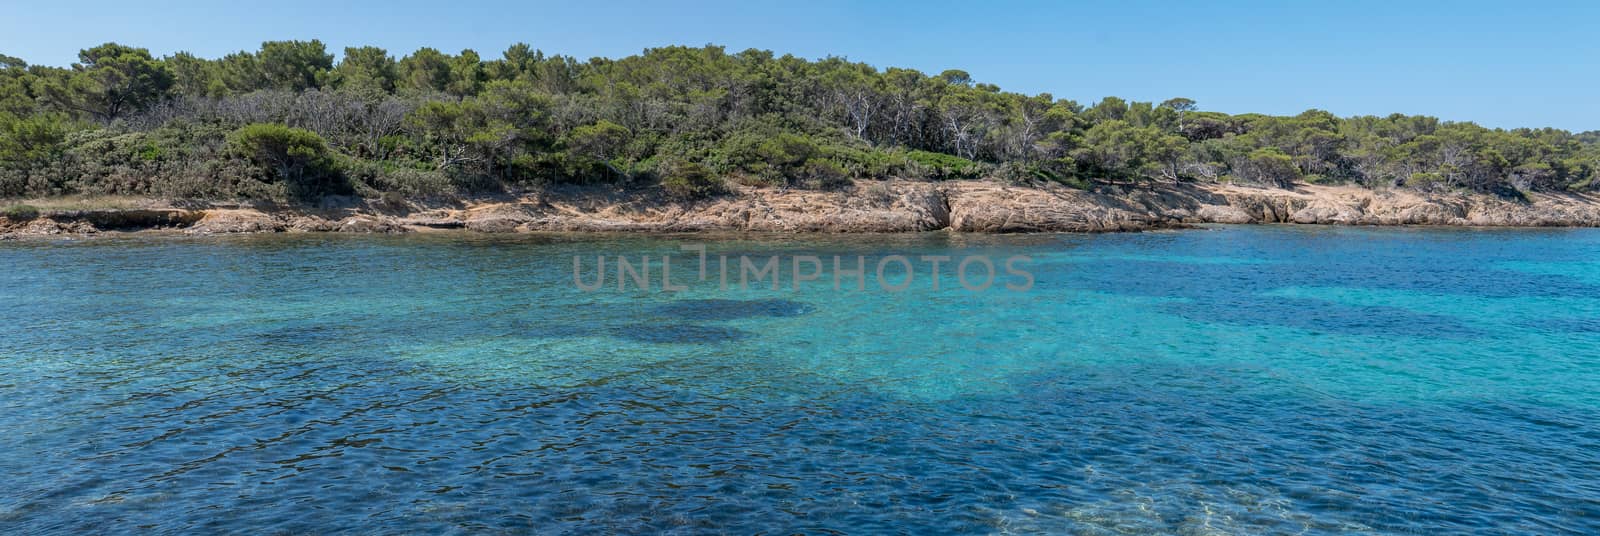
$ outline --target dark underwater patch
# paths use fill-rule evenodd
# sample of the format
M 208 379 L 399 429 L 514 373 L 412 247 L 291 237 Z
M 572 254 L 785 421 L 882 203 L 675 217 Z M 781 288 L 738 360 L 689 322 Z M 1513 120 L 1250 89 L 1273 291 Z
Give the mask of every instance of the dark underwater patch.
M 255 334 L 254 338 L 261 343 L 271 346 L 278 346 L 319 345 L 336 343 L 349 337 L 352 330 L 346 326 L 323 324 L 313 324 L 311 325 L 295 325 L 279 328 L 263 330 Z
M 611 329 L 610 334 L 618 338 L 639 342 L 650 343 L 696 344 L 726 342 L 748 338 L 752 334 L 739 329 L 717 326 L 707 326 L 687 324 L 669 325 L 635 324 Z
M 1600 318 L 1570 317 L 1566 318 L 1555 318 L 1526 322 L 1521 325 L 1528 328 L 1541 331 L 1552 331 L 1570 333 L 1600 333 Z
M 1228 303 L 1201 301 L 1166 305 L 1167 311 L 1196 321 L 1247 326 L 1270 325 L 1304 330 L 1368 336 L 1402 336 L 1436 338 L 1475 338 L 1483 335 L 1482 331 L 1447 316 L 1417 313 L 1400 308 L 1376 306 L 1357 306 L 1312 299 L 1260 296 L 1253 300 L 1241 300 Z
M 512 325 L 515 330 L 515 334 L 523 337 L 549 339 L 588 337 L 604 330 L 604 329 L 591 326 L 571 323 L 551 322 L 516 321 Z
M 1108 293 L 1166 298 L 1217 299 L 1262 293 L 1285 287 L 1357 287 L 1433 294 L 1446 293 L 1488 298 L 1551 297 L 1600 297 L 1600 287 L 1569 276 L 1537 274 L 1522 274 L 1487 268 L 1466 260 L 1443 261 L 1421 265 L 1384 258 L 1355 258 L 1332 262 L 1319 262 L 1315 259 L 1297 263 L 1224 265 L 1200 265 L 1153 261 L 1104 260 L 1036 274 L 1041 282 L 1062 281 Z
M 518 322 L 519 335 L 524 337 L 552 339 L 606 336 L 642 343 L 714 343 L 745 339 L 752 334 L 735 328 L 689 324 L 633 324 L 613 326 L 590 326 L 567 323 L 549 323 L 537 324 L 526 322 Z
M 816 307 L 804 302 L 780 299 L 740 300 L 718 299 L 681 300 L 643 309 L 631 304 L 584 304 L 564 307 L 574 308 L 579 312 L 565 316 L 592 320 L 544 322 L 518 320 L 510 324 L 515 335 L 534 338 L 572 338 L 602 335 L 645 343 L 711 343 L 745 339 L 753 334 L 734 328 L 700 325 L 695 322 L 712 322 L 751 318 L 776 318 L 800 316 L 814 312 Z
M 800 316 L 814 312 L 815 307 L 808 303 L 784 299 L 739 300 L 717 299 L 700 299 L 675 301 L 656 308 L 656 313 L 680 319 L 699 321 L 717 321 L 747 318 L 776 318 Z

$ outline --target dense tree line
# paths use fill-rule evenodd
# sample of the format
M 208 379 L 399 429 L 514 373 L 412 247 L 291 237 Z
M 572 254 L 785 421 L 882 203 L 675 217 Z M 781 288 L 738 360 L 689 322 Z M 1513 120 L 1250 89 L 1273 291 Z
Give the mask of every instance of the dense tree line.
M 69 68 L 38 66 L 0 54 L 0 197 L 92 193 L 201 197 L 305 198 L 328 194 L 440 196 L 559 183 L 660 183 L 672 196 L 704 196 L 720 191 L 724 180 L 775 187 L 838 188 L 858 179 L 901 177 L 933 180 L 986 177 L 1017 182 L 1054 181 L 1082 188 L 1147 181 L 1235 181 L 1286 187 L 1303 182 L 1517 194 L 1537 190 L 1587 190 L 1600 184 L 1600 132 L 1573 133 L 1552 129 L 1492 129 L 1420 116 L 1340 117 L 1315 109 L 1290 117 L 1200 111 L 1191 99 L 1131 103 L 1111 96 L 1089 106 L 1051 96 L 1009 93 L 954 69 L 933 75 L 830 58 L 814 61 L 753 49 L 729 55 L 722 47 L 665 47 L 621 59 L 554 57 L 519 43 L 490 60 L 469 49 L 453 55 L 426 47 L 398 59 L 376 47 L 345 48 L 340 61 L 316 40 L 267 42 L 259 50 L 206 59 L 183 53 L 157 59 L 146 50 L 111 43 L 84 50 Z

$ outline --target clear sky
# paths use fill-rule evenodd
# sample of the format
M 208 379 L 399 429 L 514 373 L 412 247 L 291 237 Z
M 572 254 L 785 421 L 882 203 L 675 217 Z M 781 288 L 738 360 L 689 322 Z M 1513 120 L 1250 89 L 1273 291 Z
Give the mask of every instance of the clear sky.
M 0 1 L 0 52 L 38 64 L 67 65 L 81 48 L 109 41 L 145 47 L 160 56 L 184 49 L 207 58 L 257 46 L 264 40 L 319 38 L 335 50 L 365 43 L 384 47 L 397 57 L 425 45 L 452 52 L 469 47 L 492 59 L 510 43 L 527 42 L 547 52 L 581 57 L 630 55 L 655 45 L 719 43 L 734 51 L 758 47 L 811 58 L 836 55 L 882 67 L 909 67 L 932 73 L 955 67 L 1012 92 L 1046 92 L 1088 104 L 1108 95 L 1153 102 L 1176 96 L 1192 97 L 1208 110 L 1289 114 L 1316 107 L 1342 115 L 1408 113 L 1475 122 L 1491 127 L 1552 126 L 1577 131 L 1600 129 L 1600 2 L 1482 1 L 1147 1 L 1097 2 L 791 1 L 623 2 L 291 0 L 241 3 L 210 1 Z

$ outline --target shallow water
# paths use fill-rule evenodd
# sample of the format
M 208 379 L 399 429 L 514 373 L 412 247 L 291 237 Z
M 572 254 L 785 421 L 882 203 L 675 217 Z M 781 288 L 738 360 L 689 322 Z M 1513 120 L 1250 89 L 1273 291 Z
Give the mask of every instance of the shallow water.
M 0 245 L 0 533 L 177 531 L 326 532 L 743 532 L 1414 533 L 1592 533 L 1600 531 L 1600 230 L 1371 229 L 1262 226 L 1118 235 L 769 237 L 707 241 L 705 237 L 289 236 L 123 238 Z M 679 255 L 692 243 L 708 243 L 711 254 L 866 255 L 869 268 L 882 255 L 1029 255 L 1036 284 L 1028 292 L 963 290 L 948 266 L 939 292 L 920 278 L 906 292 L 864 291 L 834 291 L 827 276 L 798 290 L 728 289 L 697 282 L 681 293 L 575 289 L 572 255 Z

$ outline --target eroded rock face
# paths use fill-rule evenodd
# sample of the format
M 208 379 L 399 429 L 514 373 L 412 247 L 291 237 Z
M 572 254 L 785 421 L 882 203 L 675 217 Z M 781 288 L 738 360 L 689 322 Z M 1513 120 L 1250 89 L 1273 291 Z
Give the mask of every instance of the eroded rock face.
M 50 218 L 37 218 L 32 220 L 14 225 L 12 229 L 8 234 L 12 236 L 19 237 L 56 236 L 67 235 L 85 235 L 97 233 L 99 230 L 89 223 L 84 221 L 60 221 Z
M 247 233 L 280 232 L 285 230 L 286 224 L 275 217 L 259 211 L 247 209 L 228 209 L 226 210 L 206 210 L 198 222 L 188 228 L 185 232 L 192 234 Z
M 526 221 L 518 219 L 499 217 L 489 217 L 470 220 L 464 222 L 464 228 L 478 232 L 491 233 L 510 233 L 517 232 Z
M 717 212 L 726 215 L 721 221 L 706 222 L 721 225 L 733 225 L 736 229 L 761 231 L 859 232 L 911 232 L 941 229 L 948 225 L 943 193 L 931 184 L 898 183 L 879 185 L 871 195 L 864 191 L 818 192 L 790 191 L 768 196 L 765 192 L 748 192 L 735 199 L 724 200 Z
M 1310 224 L 1354 224 L 1361 220 L 1362 215 L 1359 209 L 1321 200 L 1316 200 L 1294 212 L 1289 216 L 1289 220 L 1295 223 Z
M 191 225 L 200 220 L 202 216 L 201 212 L 181 209 L 101 209 L 91 210 L 57 211 L 49 214 L 49 218 L 59 222 L 81 222 L 86 223 L 100 230 L 133 230 L 183 227 Z
M 1194 212 L 1194 221 L 1217 223 L 1286 223 L 1349 225 L 1459 225 L 1484 226 L 1600 226 L 1600 199 L 1587 195 L 1534 193 L 1526 200 L 1504 199 L 1487 195 L 1454 193 L 1431 194 L 1402 190 L 1370 190 L 1349 186 L 1327 186 L 1305 185 L 1294 191 L 1217 185 L 1196 186 L 1213 191 L 1226 205 L 1207 205 Z
M 337 225 L 336 232 L 347 233 L 380 234 L 396 234 L 410 232 L 408 228 L 390 219 L 368 216 L 353 216 L 340 221 Z
M 1194 223 L 1211 223 L 1240 224 L 1257 223 L 1259 220 L 1241 209 L 1230 205 L 1205 205 L 1194 211 L 1192 220 L 1185 220 Z
M 467 229 L 483 232 L 566 231 L 639 231 L 672 232 L 715 230 L 779 232 L 907 232 L 943 229 L 948 223 L 948 208 L 937 186 L 929 183 L 876 184 L 870 193 L 860 190 L 832 192 L 768 189 L 748 189 L 717 198 L 689 202 L 663 201 L 658 194 L 613 195 L 602 198 L 573 195 L 543 195 L 511 202 L 476 207 L 449 214 L 429 214 L 434 221 L 458 221 Z
M 285 226 L 285 230 L 289 232 L 333 232 L 339 230 L 339 223 L 315 216 L 296 216 L 289 219 Z
M 1376 204 L 1370 208 L 1371 212 L 1360 223 L 1375 224 L 1430 225 L 1460 225 L 1466 215 L 1466 207 L 1462 204 L 1443 201 L 1424 201 L 1411 204 Z
M 1294 214 L 1306 206 L 1307 200 L 1298 196 L 1282 195 L 1272 192 L 1230 192 L 1223 195 L 1229 205 L 1248 215 L 1252 219 L 1251 223 L 1284 223 L 1291 222 Z
M 1171 224 L 1166 219 L 1146 211 L 1148 207 L 1139 202 L 1137 209 L 1125 199 L 1076 191 L 1062 187 L 1022 188 L 989 183 L 966 182 L 953 185 L 946 190 L 950 213 L 950 229 L 962 232 L 1002 233 L 1029 232 L 1100 232 L 1141 230 Z
M 514 203 L 496 204 L 473 208 L 458 212 L 432 215 L 431 220 L 454 220 L 462 222 L 463 227 L 470 230 L 489 233 L 506 233 L 517 232 L 526 224 L 539 220 L 544 210 L 536 199 Z M 583 210 L 573 210 L 578 214 L 584 214 Z
M 844 191 L 819 191 L 742 188 L 729 195 L 692 202 L 669 201 L 650 190 L 621 191 L 559 190 L 456 209 L 441 209 L 396 220 L 377 218 L 397 226 L 460 228 L 489 233 L 538 232 L 626 232 L 747 231 L 770 232 L 910 232 L 940 230 L 989 233 L 1134 231 L 1196 223 L 1285 223 L 1355 225 L 1593 225 L 1600 220 L 1600 200 L 1577 196 L 1544 196 L 1521 202 L 1465 194 L 1431 195 L 1402 190 L 1374 191 L 1355 187 L 1304 185 L 1294 190 L 1215 184 L 1164 184 L 1102 189 L 1092 193 L 1054 185 L 1016 186 L 987 181 L 912 182 L 908 181 L 871 181 Z M 375 224 L 361 223 L 352 228 L 366 229 Z M 343 221 L 333 230 L 345 230 Z
M 674 201 L 649 188 L 619 190 L 568 188 L 392 216 L 373 208 L 305 209 L 242 208 L 195 211 L 168 209 L 58 213 L 30 222 L 0 221 L 0 236 L 82 234 L 108 228 L 122 230 L 186 225 L 192 234 L 286 232 L 400 233 L 418 229 L 459 228 L 488 233 L 539 232 L 663 232 L 726 231 L 884 233 L 944 230 L 985 233 L 1133 231 L 1198 223 L 1278 223 L 1362 225 L 1600 226 L 1600 196 L 1536 193 L 1523 200 L 1471 194 L 1428 194 L 1405 190 L 1370 190 L 1348 186 L 1302 185 L 1293 190 L 1193 183 L 1106 187 L 1092 193 L 1053 184 L 1018 186 L 986 181 L 913 182 L 909 181 L 865 181 L 843 191 L 816 191 L 742 187 L 727 195 L 699 201 Z
M 435 211 L 427 213 L 411 215 L 401 219 L 397 223 L 408 226 L 437 229 L 460 229 L 466 227 L 466 222 L 454 216 L 448 211 Z

